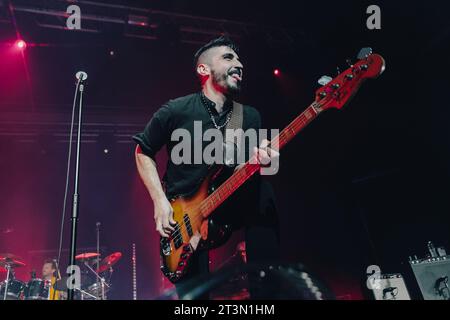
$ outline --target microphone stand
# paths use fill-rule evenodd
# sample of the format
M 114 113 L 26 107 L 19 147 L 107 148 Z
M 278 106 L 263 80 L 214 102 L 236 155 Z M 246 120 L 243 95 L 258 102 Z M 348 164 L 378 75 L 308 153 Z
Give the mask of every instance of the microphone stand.
M 83 81 L 87 79 L 87 74 L 85 78 L 82 72 L 79 76 L 77 75 L 80 95 L 79 102 L 78 128 L 77 133 L 77 150 L 76 159 L 75 178 L 75 182 L 73 200 L 73 207 L 71 221 L 71 231 L 70 254 L 70 259 L 69 264 L 74 267 L 75 264 L 76 244 L 77 234 L 77 230 L 79 207 L 79 196 L 78 192 L 79 176 L 80 154 L 81 135 L 82 113 L 82 101 L 84 88 Z M 68 290 L 68 300 L 73 300 L 74 296 L 74 288 L 70 287 Z
M 57 259 L 52 260 L 54 261 L 56 268 L 56 277 L 54 285 L 52 282 L 51 286 L 53 289 L 53 294 L 51 298 L 51 300 L 55 300 L 57 290 L 55 289 L 56 283 L 62 279 L 60 272 L 59 265 L 59 263 Z

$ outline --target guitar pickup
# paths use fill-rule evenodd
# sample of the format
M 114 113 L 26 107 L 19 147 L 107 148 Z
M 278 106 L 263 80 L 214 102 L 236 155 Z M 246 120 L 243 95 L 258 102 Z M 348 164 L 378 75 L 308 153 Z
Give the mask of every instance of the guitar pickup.
M 173 239 L 174 245 L 176 249 L 180 248 L 183 244 L 183 240 L 182 235 L 180 231 L 180 227 L 178 223 L 174 226 L 174 227 L 176 231 L 173 234 Z
M 192 227 L 189 216 L 186 213 L 183 218 L 189 237 L 192 237 L 193 236 L 193 232 Z

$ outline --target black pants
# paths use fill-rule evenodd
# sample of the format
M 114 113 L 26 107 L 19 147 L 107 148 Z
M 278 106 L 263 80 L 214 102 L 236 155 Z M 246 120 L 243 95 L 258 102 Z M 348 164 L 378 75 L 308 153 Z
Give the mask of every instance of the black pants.
M 247 260 L 249 264 L 257 264 L 278 263 L 280 259 L 278 221 L 278 217 L 273 190 L 269 183 L 258 177 L 252 183 L 243 188 L 241 192 L 232 198 L 223 205 L 224 209 L 217 214 L 227 217 L 226 221 L 222 221 L 222 223 L 231 223 L 237 229 L 244 228 L 246 245 Z M 208 293 L 204 292 L 199 297 L 195 294 L 201 287 L 203 279 L 209 274 L 209 258 L 208 251 L 196 251 L 191 259 L 188 272 L 184 278 L 176 284 L 177 293 L 180 299 L 191 299 L 190 293 L 196 298 L 202 300 L 208 299 Z M 268 292 L 262 288 L 257 275 L 253 274 L 248 274 L 249 278 L 250 294 L 252 299 L 264 299 L 269 298 L 272 292 Z M 232 216 L 229 212 L 236 213 Z M 260 192 L 254 192 L 256 188 Z

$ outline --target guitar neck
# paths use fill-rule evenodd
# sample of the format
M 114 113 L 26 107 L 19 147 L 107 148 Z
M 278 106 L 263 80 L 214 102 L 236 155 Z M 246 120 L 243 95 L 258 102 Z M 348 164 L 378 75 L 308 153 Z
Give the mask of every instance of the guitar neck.
M 203 217 L 206 218 L 216 209 L 243 184 L 256 172 L 260 169 L 259 164 L 254 164 L 254 162 L 247 161 L 240 169 L 236 171 L 222 184 L 201 203 L 200 207 L 200 211 Z M 297 117 L 276 136 L 277 137 L 272 138 L 270 147 L 275 150 L 280 150 L 300 132 L 304 128 L 313 120 L 316 118 L 321 111 L 320 106 L 317 102 L 314 102 Z

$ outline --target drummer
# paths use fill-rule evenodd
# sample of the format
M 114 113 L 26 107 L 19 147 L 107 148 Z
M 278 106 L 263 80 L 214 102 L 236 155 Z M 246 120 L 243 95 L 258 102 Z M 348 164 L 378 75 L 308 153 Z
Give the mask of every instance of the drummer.
M 45 282 L 46 286 L 50 287 L 49 294 L 49 300 L 60 300 L 64 299 L 65 294 L 66 293 L 61 291 L 55 290 L 53 288 L 57 280 L 59 280 L 56 264 L 54 259 L 48 259 L 46 261 L 45 259 L 42 269 L 42 278 Z

